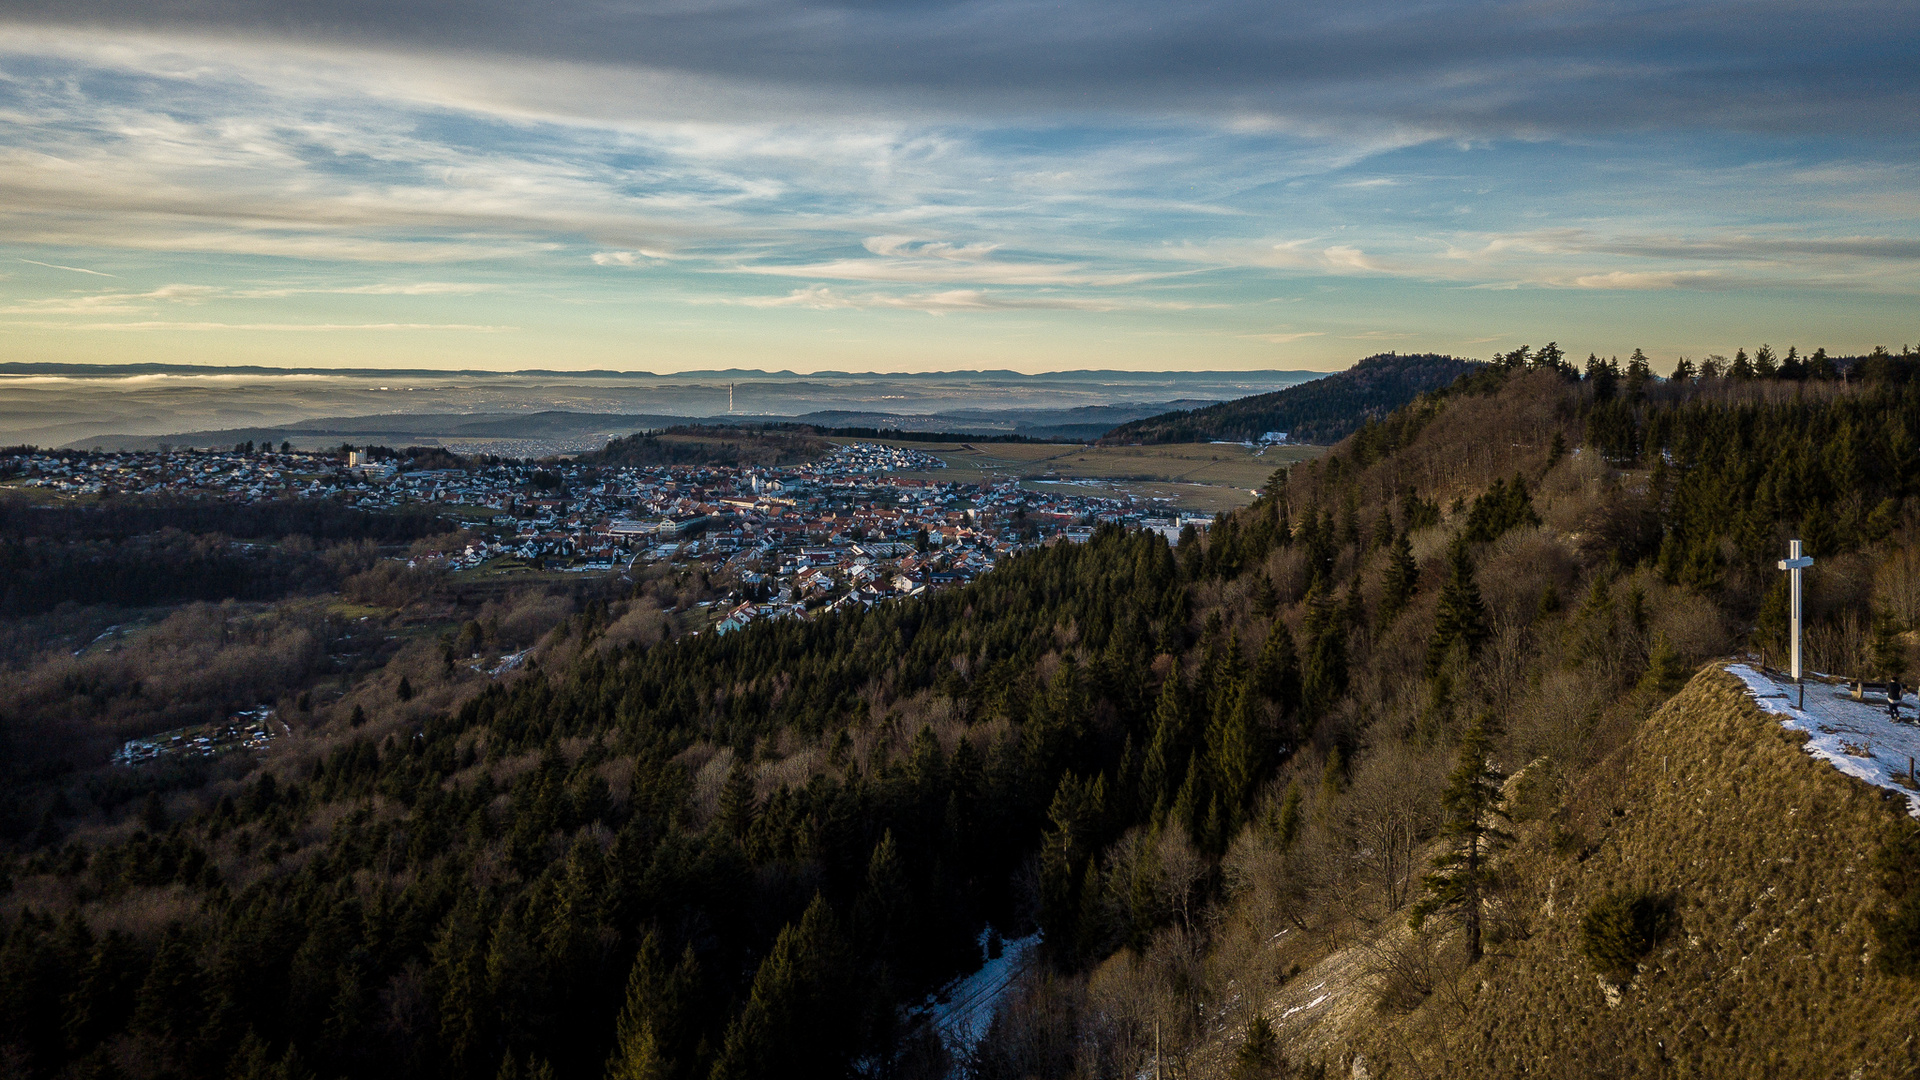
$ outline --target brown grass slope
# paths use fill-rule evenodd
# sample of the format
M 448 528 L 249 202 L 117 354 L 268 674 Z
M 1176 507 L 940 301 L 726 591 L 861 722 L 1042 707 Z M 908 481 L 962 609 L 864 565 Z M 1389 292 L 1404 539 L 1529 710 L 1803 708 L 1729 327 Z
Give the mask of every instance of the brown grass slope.
M 1626 746 L 1578 783 L 1552 820 L 1523 826 L 1509 859 L 1512 937 L 1406 1017 L 1373 1029 L 1355 1041 L 1373 1076 L 1538 1077 L 1888 1077 L 1920 1074 L 1920 984 L 1878 972 L 1869 918 L 1883 902 L 1870 863 L 1891 828 L 1911 828 L 1896 799 L 1808 757 L 1795 737 L 1761 714 L 1736 681 L 1716 666 L 1701 670 L 1684 690 L 1650 717 Z M 1647 890 L 1672 897 L 1677 923 L 1614 996 L 1580 951 L 1581 918 L 1597 898 L 1615 889 Z

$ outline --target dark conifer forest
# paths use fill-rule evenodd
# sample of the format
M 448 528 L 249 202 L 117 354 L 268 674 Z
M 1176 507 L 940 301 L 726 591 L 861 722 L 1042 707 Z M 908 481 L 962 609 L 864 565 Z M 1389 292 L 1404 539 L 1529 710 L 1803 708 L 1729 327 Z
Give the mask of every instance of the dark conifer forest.
M 1410 918 L 1436 936 L 1417 977 L 1380 976 L 1381 1010 L 1408 1009 L 1515 931 L 1495 914 L 1505 880 L 1482 860 L 1505 841 L 1490 813 L 1502 783 L 1525 766 L 1569 853 L 1598 841 L 1581 799 L 1609 782 L 1600 766 L 1701 662 L 1747 648 L 1778 660 L 1786 610 L 1775 560 L 1795 536 L 1819 559 L 1809 592 L 1810 662 L 1820 670 L 1878 675 L 1908 663 L 1897 638 L 1920 622 L 1920 356 L 1881 353 L 1846 363 L 1766 350 L 1713 371 L 1652 372 L 1643 357 L 1574 365 L 1552 346 L 1508 354 L 1358 425 L 1322 459 L 1275 473 L 1256 502 L 1177 542 L 1113 528 L 1016 556 L 974 583 L 873 608 L 678 639 L 613 634 L 625 596 L 583 596 L 524 671 L 437 710 L 322 722 L 249 773 L 184 777 L 105 807 L 80 773 L 6 768 L 21 822 L 0 870 L 0 1075 L 30 1077 L 582 1077 L 661 1080 L 868 1076 L 998 1078 L 1138 1075 L 1156 1053 L 1191 1076 L 1276 1076 L 1329 1064 L 1282 1046 L 1250 1005 L 1317 956 Z M 910 1007 L 980 964 L 988 943 L 1040 933 L 1040 955 L 970 1054 L 955 1056 Z M 12 530 L 0 560 L 50 576 Z M 16 714 L 0 738 L 33 740 Z

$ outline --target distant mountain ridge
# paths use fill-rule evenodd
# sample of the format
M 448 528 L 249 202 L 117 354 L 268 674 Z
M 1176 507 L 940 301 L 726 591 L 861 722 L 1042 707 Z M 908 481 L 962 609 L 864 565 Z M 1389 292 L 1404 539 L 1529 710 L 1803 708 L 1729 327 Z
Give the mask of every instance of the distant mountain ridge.
M 1483 362 L 1430 353 L 1406 354 L 1385 353 L 1367 357 L 1348 370 L 1281 390 L 1194 409 L 1167 413 L 1120 424 L 1101 437 L 1102 444 L 1146 444 L 1257 440 L 1268 431 L 1287 432 L 1291 441 L 1330 445 L 1359 429 L 1366 420 L 1381 417 L 1422 394 L 1448 386 L 1458 378 L 1482 366 Z
M 447 439 L 573 440 L 656 431 L 681 425 L 755 425 L 793 423 L 829 428 L 865 427 L 920 432 L 947 432 L 981 436 L 1019 435 L 1042 440 L 1092 441 L 1119 423 L 1168 410 L 1210 404 L 1205 398 L 1155 402 L 1133 402 L 1065 408 L 1007 409 L 959 409 L 930 413 L 890 412 L 866 409 L 815 410 L 795 415 L 727 414 L 704 416 L 547 410 L 531 413 L 393 413 L 354 417 L 326 417 L 280 424 L 191 431 L 160 435 L 106 434 L 71 441 L 70 447 L 152 451 L 160 446 L 225 446 L 242 442 L 275 443 L 285 440 L 339 439 L 350 443 L 377 442 L 431 445 Z

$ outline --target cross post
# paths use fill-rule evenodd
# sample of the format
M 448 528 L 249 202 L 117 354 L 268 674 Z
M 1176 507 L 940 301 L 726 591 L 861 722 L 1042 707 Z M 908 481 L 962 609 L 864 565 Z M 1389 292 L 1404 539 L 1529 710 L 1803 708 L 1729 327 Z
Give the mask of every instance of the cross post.
M 1799 698 L 1798 708 L 1804 708 L 1804 685 L 1802 681 L 1802 571 L 1815 563 L 1812 557 L 1802 555 L 1802 542 L 1798 539 L 1789 540 L 1789 558 L 1777 562 L 1778 569 L 1788 572 L 1790 581 L 1790 673 L 1795 680 Z

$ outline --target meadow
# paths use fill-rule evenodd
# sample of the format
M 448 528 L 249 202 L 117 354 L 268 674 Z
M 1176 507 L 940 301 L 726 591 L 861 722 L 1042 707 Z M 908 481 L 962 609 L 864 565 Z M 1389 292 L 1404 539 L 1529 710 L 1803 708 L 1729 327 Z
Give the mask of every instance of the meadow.
M 1066 481 L 1096 482 L 1072 487 L 1089 494 L 1105 490 L 1146 498 L 1170 498 L 1183 509 L 1223 510 L 1248 505 L 1276 468 L 1318 457 L 1325 448 L 1307 446 L 1255 448 L 1229 443 L 1173 444 L 1150 446 L 1090 446 L 1081 444 L 968 442 L 926 443 L 879 440 L 923 452 L 944 460 L 948 468 L 923 472 L 900 472 L 898 476 L 962 483 L 986 483 L 1014 479 L 1040 490 L 1064 490 Z

